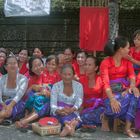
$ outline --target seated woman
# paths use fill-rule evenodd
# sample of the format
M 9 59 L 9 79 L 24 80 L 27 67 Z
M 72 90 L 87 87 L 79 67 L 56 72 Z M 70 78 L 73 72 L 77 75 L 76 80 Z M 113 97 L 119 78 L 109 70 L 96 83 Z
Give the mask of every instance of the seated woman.
M 2 75 L 7 74 L 7 72 L 5 68 L 5 63 L 7 55 L 7 53 L 5 49 L 4 48 L 0 48 L 0 74 Z
M 25 76 L 18 73 L 17 72 L 18 68 L 18 64 L 17 60 L 15 56 L 9 56 L 8 58 L 7 56 L 5 67 L 7 71 L 7 74 L 2 76 L 0 79 L 0 123 L 5 119 L 10 117 L 10 119 L 15 120 L 21 116 L 24 112 L 24 108 L 25 104 L 21 99 L 25 93 L 26 90 L 28 85 L 28 80 Z
M 86 75 L 81 77 L 80 80 L 83 86 L 84 94 L 82 110 L 81 114 L 82 124 L 84 126 L 91 127 L 91 129 L 94 125 L 96 126 L 101 125 L 101 117 L 104 111 L 103 101 L 102 96 L 103 98 L 103 83 L 101 79 L 101 77 L 96 74 L 97 68 L 98 70 L 97 60 L 96 58 L 92 56 L 88 56 L 86 60 L 85 67 Z
M 19 51 L 18 56 L 18 63 L 19 69 L 19 73 L 25 75 L 27 77 L 29 77 L 28 62 L 28 57 L 29 53 L 27 49 L 25 48 L 23 48 Z
M 17 128 L 21 128 L 28 127 L 28 123 L 46 115 L 49 115 L 50 105 L 49 106 L 50 96 L 50 88 L 48 84 L 44 82 L 44 76 L 43 69 L 44 71 L 43 63 L 42 59 L 37 57 L 31 57 L 29 61 L 29 71 L 30 75 L 29 82 L 29 89 L 28 93 L 24 99 L 25 101 L 25 108 L 26 112 L 25 117 L 21 119 L 22 120 L 16 122 L 16 126 Z
M 61 76 L 62 80 L 54 85 L 51 92 L 51 114 L 57 118 L 63 126 L 62 132 L 59 135 L 63 137 L 69 135 L 73 135 L 75 131 L 76 126 L 80 123 L 80 117 L 78 111 L 82 103 L 83 99 L 83 88 L 81 84 L 80 83 L 73 80 L 74 76 L 74 72 L 73 67 L 69 64 L 65 64 L 62 68 L 61 72 Z
M 57 70 L 58 64 L 59 63 L 57 57 L 55 55 L 51 55 L 47 57 L 46 62 L 46 67 L 43 73 L 44 73 L 44 82 L 50 84 L 52 88 L 52 86 L 53 84 L 59 81 L 60 81 L 60 75 L 59 75 Z
M 113 41 L 109 41 L 107 45 L 105 47 L 105 53 L 109 55 L 111 57 L 108 57 L 102 61 L 100 68 L 100 73 L 103 81 L 105 93 L 104 95 L 105 101 L 104 100 L 105 106 L 105 116 L 103 120 L 102 126 L 102 130 L 109 130 L 108 123 L 108 119 L 106 118 L 119 118 L 126 121 L 125 129 L 125 133 L 130 137 L 137 137 L 137 136 L 131 129 L 132 122 L 134 121 L 136 112 L 138 98 L 139 96 L 139 92 L 135 85 L 135 75 L 133 67 L 131 62 L 124 58 L 128 55 L 129 49 L 129 44 L 128 40 L 124 37 L 118 37 Z
M 83 51 L 79 51 L 77 54 L 76 59 L 76 63 L 73 64 L 74 69 L 75 73 L 75 79 L 79 81 L 80 77 L 85 75 L 85 64 L 87 55 L 86 52 Z

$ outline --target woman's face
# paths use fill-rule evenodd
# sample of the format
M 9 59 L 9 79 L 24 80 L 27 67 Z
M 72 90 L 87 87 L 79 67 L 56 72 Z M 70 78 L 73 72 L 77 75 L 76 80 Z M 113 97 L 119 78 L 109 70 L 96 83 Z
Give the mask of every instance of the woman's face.
M 84 52 L 80 53 L 78 53 L 77 56 L 76 60 L 77 60 L 78 65 L 83 66 L 81 65 L 85 65 L 86 60 L 86 56 Z
M 136 35 L 136 38 L 135 36 L 134 41 L 135 47 L 140 47 L 140 35 Z
M 43 55 L 40 49 L 39 48 L 35 48 L 33 52 L 33 56 L 40 57 L 40 59 Z
M 49 72 L 53 72 L 57 69 L 57 65 L 55 61 L 55 59 L 50 60 L 48 63 L 47 61 L 46 67 Z
M 72 82 L 72 81 L 74 77 L 73 70 L 70 68 L 67 68 L 63 69 L 61 73 L 61 77 L 64 83 L 68 83 L 67 84 Z
M 92 58 L 87 58 L 86 61 L 85 70 L 86 68 L 86 74 L 89 75 L 95 73 L 96 73 L 97 68 L 98 68 L 95 64 L 95 60 Z
M 65 63 L 65 55 L 63 54 L 59 54 L 58 57 L 59 62 L 58 66 L 61 68 Z
M 72 61 L 73 59 L 73 55 L 70 49 L 66 49 L 64 52 L 65 58 L 65 62 L 69 62 L 68 63 Z
M 22 62 L 26 62 L 28 58 L 28 51 L 26 50 L 21 50 L 19 53 L 19 61 Z
M 18 63 L 16 59 L 14 58 L 8 58 L 6 65 L 6 69 L 8 73 L 11 72 L 17 72 L 18 68 Z
M 6 54 L 2 52 L 0 52 L 0 66 L 4 64 L 6 59 Z
M 124 48 L 120 48 L 120 52 L 123 57 L 126 57 L 128 54 L 130 50 L 129 51 L 130 45 L 128 41 L 126 45 Z
M 40 75 L 43 71 L 43 64 L 41 60 L 37 59 L 35 59 L 32 63 L 32 72 L 36 74 L 36 75 Z

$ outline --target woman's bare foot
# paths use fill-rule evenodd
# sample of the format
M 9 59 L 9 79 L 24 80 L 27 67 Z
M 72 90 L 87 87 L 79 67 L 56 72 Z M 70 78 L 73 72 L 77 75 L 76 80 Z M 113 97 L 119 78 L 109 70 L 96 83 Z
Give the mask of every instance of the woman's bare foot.
M 75 132 L 75 129 L 79 121 L 80 120 L 73 119 L 70 124 L 71 128 L 71 131 L 70 135 L 73 136 Z
M 137 138 L 138 136 L 138 135 L 134 133 L 131 129 L 127 129 L 129 130 L 125 130 L 125 134 L 130 137 L 133 138 Z
M 28 124 L 24 124 L 21 119 L 20 121 L 16 121 L 15 124 L 16 128 L 27 128 L 28 126 Z
M 66 124 L 63 129 L 61 133 L 60 134 L 61 137 L 66 137 L 64 136 L 70 135 L 71 131 L 71 127 L 67 124 Z
M 101 120 L 102 120 L 102 124 L 101 129 L 102 131 L 109 132 L 110 130 L 108 122 L 108 117 L 107 119 L 104 115 Z

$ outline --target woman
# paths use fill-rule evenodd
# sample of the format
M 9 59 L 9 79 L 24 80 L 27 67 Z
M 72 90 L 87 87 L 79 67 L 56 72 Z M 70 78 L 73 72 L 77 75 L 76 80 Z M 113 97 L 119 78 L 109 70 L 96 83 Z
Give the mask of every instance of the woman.
M 35 120 L 46 115 L 49 115 L 49 111 L 50 107 L 49 108 L 50 96 L 50 88 L 48 84 L 43 80 L 47 78 L 44 78 L 44 74 L 43 72 L 44 68 L 42 59 L 37 57 L 31 57 L 29 61 L 29 70 L 30 76 L 29 81 L 28 94 L 26 95 L 25 102 L 25 109 L 26 113 L 24 118 L 23 118 L 19 121 L 16 122 L 16 127 L 19 128 L 26 128 L 30 122 Z
M 82 82 L 84 93 L 83 104 L 82 108 L 83 108 L 81 115 L 82 123 L 84 127 L 85 125 L 92 128 L 92 126 L 97 125 L 95 126 L 101 125 L 101 117 L 104 111 L 103 101 L 102 96 L 103 98 L 103 83 L 101 79 L 101 77 L 96 74 L 97 68 L 98 70 L 97 60 L 96 58 L 92 56 L 88 56 L 86 60 L 85 67 L 86 75 L 81 77 L 80 80 L 81 84 Z
M 65 63 L 67 64 L 71 64 L 72 65 L 76 63 L 74 62 L 76 62 L 74 58 L 75 56 L 75 55 L 74 51 L 70 48 L 66 48 L 64 51 L 65 59 Z
M 28 64 L 28 57 L 29 53 L 27 49 L 25 48 L 24 48 L 20 50 L 18 54 L 18 61 L 19 69 L 19 73 L 24 75 L 28 77 L 29 77 Z
M 85 64 L 87 55 L 86 54 L 84 51 L 79 51 L 77 54 L 76 59 L 76 63 L 73 65 L 75 73 L 75 79 L 78 80 L 80 79 L 80 77 L 85 75 Z
M 62 80 L 54 85 L 51 92 L 51 112 L 53 116 L 57 116 L 56 117 L 60 122 L 63 126 L 62 132 L 59 135 L 63 137 L 69 135 L 73 135 L 75 131 L 76 126 L 79 124 L 80 120 L 79 113 L 78 115 L 78 110 L 80 107 L 82 103 L 83 95 L 83 89 L 81 84 L 73 80 L 74 75 L 74 71 L 71 65 L 69 64 L 65 64 L 62 68 L 61 72 L 61 76 Z
M 105 130 L 109 130 L 108 124 L 108 119 L 106 119 L 106 116 L 110 118 L 110 117 L 115 118 L 119 118 L 126 121 L 125 129 L 125 133 L 130 137 L 137 137 L 137 136 L 131 129 L 131 125 L 135 118 L 135 116 L 139 94 L 139 92 L 135 85 L 135 76 L 133 67 L 131 62 L 124 58 L 128 55 L 129 51 L 129 44 L 128 40 L 124 37 L 118 37 L 113 41 L 109 41 L 105 48 L 105 53 L 109 53 L 107 54 L 111 56 L 103 60 L 100 67 L 100 71 L 104 86 L 105 94 L 104 93 L 105 102 L 104 100 L 105 106 L 105 117 L 103 120 L 102 129 Z
M 21 99 L 25 93 L 26 90 L 28 85 L 28 80 L 25 76 L 18 73 L 17 74 L 18 67 L 18 63 L 16 58 L 14 57 L 16 56 L 10 56 L 6 58 L 6 63 L 5 67 L 7 71 L 7 74 L 2 76 L 0 79 L 0 104 L 1 108 L 0 115 L 0 123 L 4 121 L 3 120 L 10 117 L 12 120 L 16 120 L 19 116 L 23 115 L 24 109 L 24 103 Z
M 7 55 L 6 50 L 4 48 L 0 48 L 0 74 L 3 75 L 7 73 L 6 69 L 5 68 L 5 63 Z

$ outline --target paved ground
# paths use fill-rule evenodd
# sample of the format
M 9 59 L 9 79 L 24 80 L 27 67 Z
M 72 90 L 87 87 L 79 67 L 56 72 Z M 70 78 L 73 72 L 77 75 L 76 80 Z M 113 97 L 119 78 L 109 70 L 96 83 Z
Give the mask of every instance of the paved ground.
M 134 138 L 136 139 L 129 138 L 125 135 L 121 133 L 104 132 L 102 132 L 99 130 L 95 131 L 97 132 L 91 133 L 83 133 L 79 131 L 77 131 L 74 137 L 62 138 L 61 138 L 58 136 L 44 136 L 42 137 L 34 133 L 30 130 L 26 133 L 20 132 L 19 130 L 15 129 L 14 125 L 8 126 L 4 126 L 0 125 L 0 140 L 47 140 L 45 139 L 50 140 L 140 140 L 140 136 L 139 138 Z

